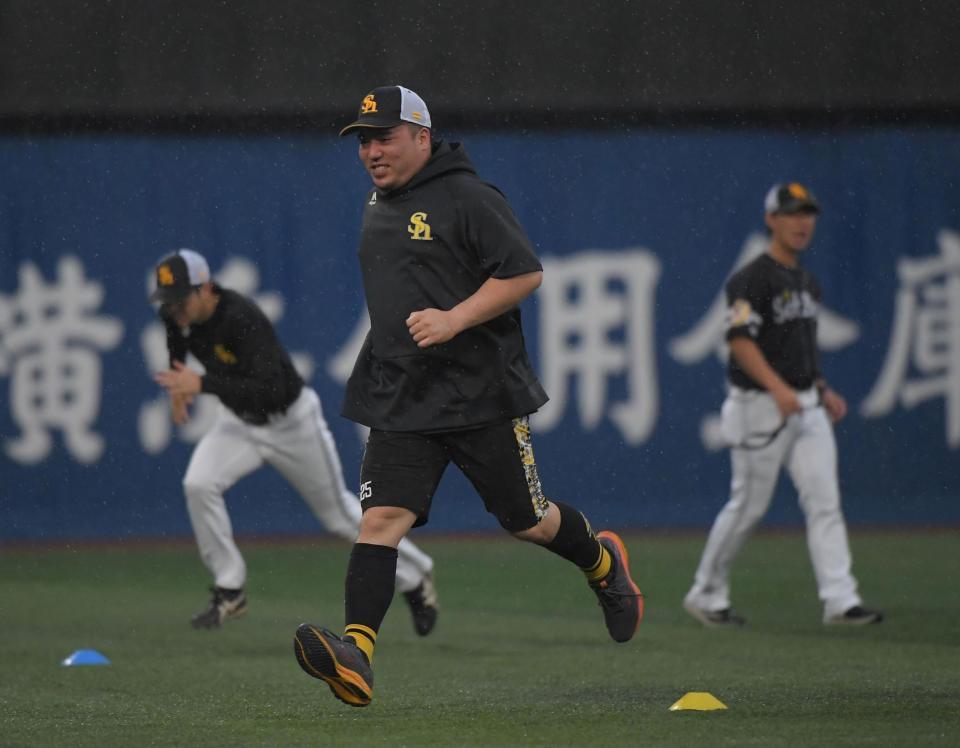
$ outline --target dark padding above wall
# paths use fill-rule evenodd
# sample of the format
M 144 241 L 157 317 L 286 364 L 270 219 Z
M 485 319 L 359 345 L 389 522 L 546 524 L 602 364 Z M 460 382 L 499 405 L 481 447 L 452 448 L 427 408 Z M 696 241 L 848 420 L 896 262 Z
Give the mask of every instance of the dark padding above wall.
M 369 87 L 399 81 L 421 92 L 441 118 L 459 125 L 554 124 L 589 126 L 680 115 L 781 114 L 837 112 L 931 114 L 960 110 L 960 17 L 953 0 L 816 0 L 800 3 L 757 0 L 619 1 L 528 0 L 522 3 L 425 0 L 338 2 L 316 0 L 144 1 L 0 0 L 0 117 L 8 121 L 41 118 L 164 120 L 173 117 L 307 119 L 323 125 L 342 120 Z

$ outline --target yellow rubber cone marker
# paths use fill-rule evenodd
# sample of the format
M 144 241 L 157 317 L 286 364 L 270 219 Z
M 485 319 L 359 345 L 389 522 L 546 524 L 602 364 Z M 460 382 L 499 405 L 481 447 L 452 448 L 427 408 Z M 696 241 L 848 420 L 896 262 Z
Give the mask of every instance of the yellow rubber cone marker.
M 687 710 L 705 711 L 720 710 L 724 710 L 729 708 L 709 692 L 688 692 L 669 708 L 670 711 Z

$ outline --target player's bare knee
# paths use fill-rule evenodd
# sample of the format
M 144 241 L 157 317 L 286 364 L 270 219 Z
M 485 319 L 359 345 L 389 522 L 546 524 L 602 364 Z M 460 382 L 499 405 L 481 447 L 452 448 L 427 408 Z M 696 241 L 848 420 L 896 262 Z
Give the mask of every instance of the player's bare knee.
M 521 531 L 511 531 L 512 535 L 518 539 L 542 545 L 550 543 L 556 536 L 561 523 L 560 512 L 552 502 L 547 502 L 547 507 L 537 523 L 531 527 Z
M 364 512 L 361 520 L 359 542 L 369 543 L 396 547 L 413 525 L 417 517 L 410 511 L 400 507 L 379 506 L 372 507 Z
M 511 533 L 517 539 L 542 545 L 549 543 L 553 538 L 556 533 L 550 534 L 543 521 L 526 530 L 520 531 L 515 531 Z

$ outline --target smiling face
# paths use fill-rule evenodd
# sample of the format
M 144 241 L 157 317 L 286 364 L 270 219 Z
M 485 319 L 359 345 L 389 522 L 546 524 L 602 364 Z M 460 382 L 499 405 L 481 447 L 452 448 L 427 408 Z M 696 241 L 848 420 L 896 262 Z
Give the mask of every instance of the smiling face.
M 805 210 L 793 213 L 766 213 L 766 223 L 771 233 L 771 250 L 776 258 L 788 264 L 795 264 L 798 255 L 810 245 L 814 234 L 817 218 L 817 213 Z
M 407 184 L 423 167 L 431 156 L 431 138 L 429 129 L 412 125 L 401 124 L 390 128 L 383 129 L 365 128 L 358 134 L 360 159 L 376 187 L 383 191 L 394 190 Z

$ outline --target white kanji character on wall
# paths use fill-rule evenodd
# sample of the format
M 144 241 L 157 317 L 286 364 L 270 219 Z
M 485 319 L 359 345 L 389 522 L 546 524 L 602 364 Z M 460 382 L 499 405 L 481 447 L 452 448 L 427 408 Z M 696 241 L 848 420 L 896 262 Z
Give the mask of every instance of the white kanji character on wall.
M 577 378 L 577 409 L 582 427 L 593 431 L 606 414 L 629 444 L 636 445 L 647 439 L 656 423 L 659 397 L 654 339 L 654 298 L 661 265 L 652 252 L 639 248 L 618 251 L 586 251 L 570 256 L 543 259 L 544 277 L 537 296 L 539 308 L 540 369 L 544 386 L 551 399 L 531 420 L 537 431 L 548 431 L 558 425 L 567 409 L 571 380 Z M 626 401 L 609 403 L 609 382 L 616 377 L 625 380 L 627 392 Z
M 890 344 L 881 374 L 859 410 L 865 417 L 878 417 L 891 412 L 898 402 L 908 409 L 923 401 L 943 396 L 946 406 L 946 440 L 950 448 L 960 447 L 960 233 L 942 229 L 937 238 L 941 254 L 917 259 L 901 258 L 897 267 L 900 284 L 895 303 L 895 315 Z M 917 377 L 910 378 L 911 364 Z
M 115 317 L 94 314 L 103 302 L 104 292 L 101 283 L 85 280 L 83 264 L 75 257 L 65 256 L 58 262 L 56 283 L 46 284 L 38 268 L 31 262 L 22 263 L 19 270 L 19 287 L 13 296 L 0 295 L 0 376 L 10 376 L 10 402 L 13 419 L 22 432 L 20 437 L 6 441 L 5 452 L 14 460 L 24 464 L 35 464 L 47 457 L 52 447 L 51 430 L 61 430 L 69 454 L 82 463 L 94 463 L 104 450 L 104 438 L 91 428 L 99 416 L 102 384 L 100 352 L 114 348 L 123 336 L 123 323 Z

